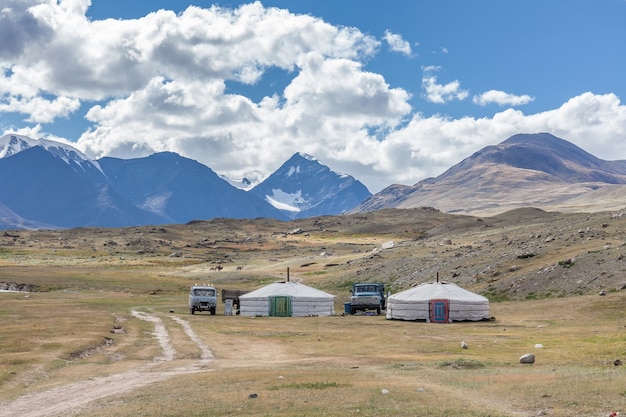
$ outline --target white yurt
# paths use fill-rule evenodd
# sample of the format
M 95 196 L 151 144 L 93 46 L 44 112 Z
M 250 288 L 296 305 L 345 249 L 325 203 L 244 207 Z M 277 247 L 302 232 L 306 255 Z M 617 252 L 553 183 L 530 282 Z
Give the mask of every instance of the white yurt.
M 267 316 L 290 317 L 323 316 L 330 316 L 335 314 L 334 305 L 334 296 L 323 291 L 295 282 L 277 282 L 240 296 L 240 315 L 247 316 Z
M 490 319 L 489 306 L 489 300 L 480 295 L 464 289 L 454 284 L 441 281 L 430 283 L 424 283 L 388 297 L 386 315 L 386 319 L 413 320 L 418 320 L 430 322 L 445 323 L 456 321 L 477 321 Z

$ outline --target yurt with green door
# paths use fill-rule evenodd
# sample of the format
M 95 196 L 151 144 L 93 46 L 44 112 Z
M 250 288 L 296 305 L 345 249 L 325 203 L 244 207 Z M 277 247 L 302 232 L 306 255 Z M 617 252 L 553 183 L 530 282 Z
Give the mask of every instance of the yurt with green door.
M 424 283 L 392 295 L 387 299 L 386 319 L 392 319 L 422 321 L 440 323 L 447 323 L 455 321 L 477 321 L 490 319 L 489 300 L 480 295 L 464 289 L 454 284 L 441 281 L 429 283 Z
M 277 282 L 240 296 L 240 315 L 245 316 L 265 316 L 288 317 L 330 316 L 335 314 L 334 305 L 334 296 L 325 292 L 305 285 L 300 283 L 287 281 L 289 282 Z

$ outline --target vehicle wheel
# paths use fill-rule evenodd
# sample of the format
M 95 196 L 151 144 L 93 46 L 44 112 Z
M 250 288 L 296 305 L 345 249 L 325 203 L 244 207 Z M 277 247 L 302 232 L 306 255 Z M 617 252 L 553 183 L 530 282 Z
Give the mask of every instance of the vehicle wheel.
M 382 314 L 381 313 L 381 308 L 379 307 L 378 306 L 376 310 L 378 315 Z
M 350 314 L 354 315 L 356 312 L 357 311 L 355 307 L 351 307 L 350 310 Z
M 210 313 L 211 315 L 215 315 L 216 313 L 216 308 L 214 307 L 210 309 Z
M 190 308 L 190 314 L 194 315 L 195 311 L 194 308 Z

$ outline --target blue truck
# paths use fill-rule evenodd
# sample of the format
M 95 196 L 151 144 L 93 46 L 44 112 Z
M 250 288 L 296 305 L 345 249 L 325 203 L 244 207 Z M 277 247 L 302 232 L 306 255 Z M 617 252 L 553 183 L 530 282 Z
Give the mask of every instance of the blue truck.
M 380 315 L 382 311 L 386 309 L 385 285 L 381 283 L 358 283 L 353 285 L 351 290 L 350 309 L 350 313 L 355 314 L 359 311 L 375 310 Z

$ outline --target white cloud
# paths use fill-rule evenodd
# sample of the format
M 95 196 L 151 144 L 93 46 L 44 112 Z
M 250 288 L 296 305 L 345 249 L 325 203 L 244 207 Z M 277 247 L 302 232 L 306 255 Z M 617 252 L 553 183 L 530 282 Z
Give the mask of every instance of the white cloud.
M 395 52 L 399 52 L 407 55 L 411 55 L 411 47 L 409 43 L 403 39 L 401 35 L 392 33 L 387 30 L 384 34 L 384 39 L 388 44 L 391 50 Z
M 433 103 L 442 104 L 454 100 L 465 100 L 469 95 L 469 91 L 461 89 L 459 80 L 452 81 L 446 84 L 439 84 L 436 76 L 432 75 L 425 75 L 422 80 L 422 88 L 424 92 L 424 97 L 429 101 Z
M 528 95 L 515 95 L 497 90 L 489 90 L 489 91 L 473 96 L 473 103 L 483 106 L 493 103 L 502 106 L 518 106 L 527 104 L 535 99 Z

